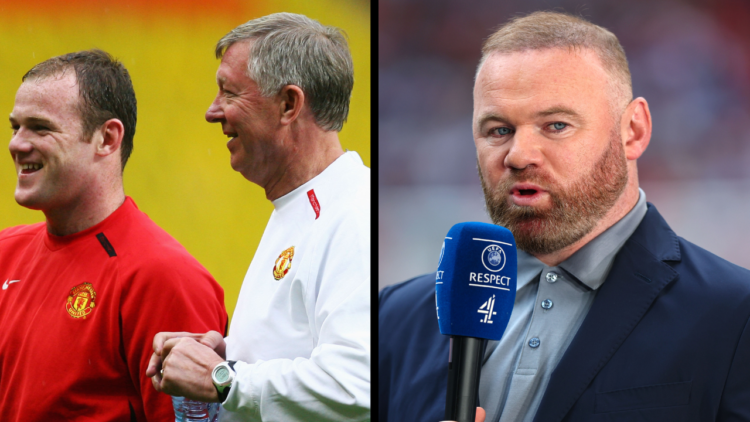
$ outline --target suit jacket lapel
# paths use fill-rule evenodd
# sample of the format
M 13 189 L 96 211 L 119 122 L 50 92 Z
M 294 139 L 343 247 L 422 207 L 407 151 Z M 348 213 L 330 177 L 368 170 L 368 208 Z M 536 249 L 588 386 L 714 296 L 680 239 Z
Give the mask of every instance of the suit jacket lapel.
M 600 288 L 590 310 L 570 345 L 552 374 L 544 396 L 534 420 L 548 422 L 562 420 L 601 369 L 608 361 L 644 315 L 663 288 L 675 279 L 677 273 L 662 260 L 679 260 L 679 252 L 676 235 L 672 232 L 653 206 L 649 205 L 649 210 L 640 225 L 618 254 L 607 279 Z

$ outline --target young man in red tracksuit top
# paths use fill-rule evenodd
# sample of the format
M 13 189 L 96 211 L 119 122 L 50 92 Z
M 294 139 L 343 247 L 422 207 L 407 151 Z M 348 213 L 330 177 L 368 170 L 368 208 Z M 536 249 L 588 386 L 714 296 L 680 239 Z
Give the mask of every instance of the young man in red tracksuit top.
M 43 211 L 47 222 L 0 230 L 0 390 L 0 418 L 4 421 L 175 421 L 170 396 L 155 391 L 145 373 L 149 361 L 153 336 L 160 331 L 225 330 L 227 321 L 222 288 L 182 246 L 148 218 L 123 191 L 122 172 L 132 148 L 136 119 L 136 101 L 128 71 L 104 51 L 92 50 L 55 57 L 35 66 L 25 75 L 10 116 L 13 133 L 9 148 L 16 167 L 18 182 L 14 198 L 22 206 Z

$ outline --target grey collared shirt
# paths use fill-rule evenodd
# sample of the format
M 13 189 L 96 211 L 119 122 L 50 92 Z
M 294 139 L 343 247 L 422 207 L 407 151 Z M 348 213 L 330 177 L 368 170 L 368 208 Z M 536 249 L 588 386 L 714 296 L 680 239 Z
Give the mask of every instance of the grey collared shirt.
M 592 304 L 598 288 L 603 284 L 612 266 L 615 256 L 640 223 L 647 210 L 645 193 L 639 189 L 639 200 L 632 210 L 619 221 L 587 244 L 566 260 L 555 267 L 549 267 L 534 257 L 522 251 L 518 250 L 518 271 L 516 299 L 507 329 L 500 341 L 490 341 L 484 359 L 479 390 L 480 403 L 487 413 L 487 422 L 503 422 L 532 421 L 536 413 L 552 373 L 576 333 Z

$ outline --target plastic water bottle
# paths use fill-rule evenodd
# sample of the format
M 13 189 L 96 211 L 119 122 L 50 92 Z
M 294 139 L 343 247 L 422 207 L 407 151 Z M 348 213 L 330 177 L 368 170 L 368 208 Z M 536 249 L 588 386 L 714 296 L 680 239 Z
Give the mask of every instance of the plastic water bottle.
M 206 403 L 196 401 L 182 397 L 173 396 L 172 398 L 176 422 L 216 422 L 218 419 L 220 403 Z

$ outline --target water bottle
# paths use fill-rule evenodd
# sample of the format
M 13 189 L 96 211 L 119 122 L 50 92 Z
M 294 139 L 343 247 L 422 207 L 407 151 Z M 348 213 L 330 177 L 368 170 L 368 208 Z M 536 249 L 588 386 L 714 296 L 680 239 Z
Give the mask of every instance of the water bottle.
M 182 397 L 173 396 L 172 398 L 176 422 L 216 422 L 218 419 L 220 403 L 206 403 L 196 401 Z

